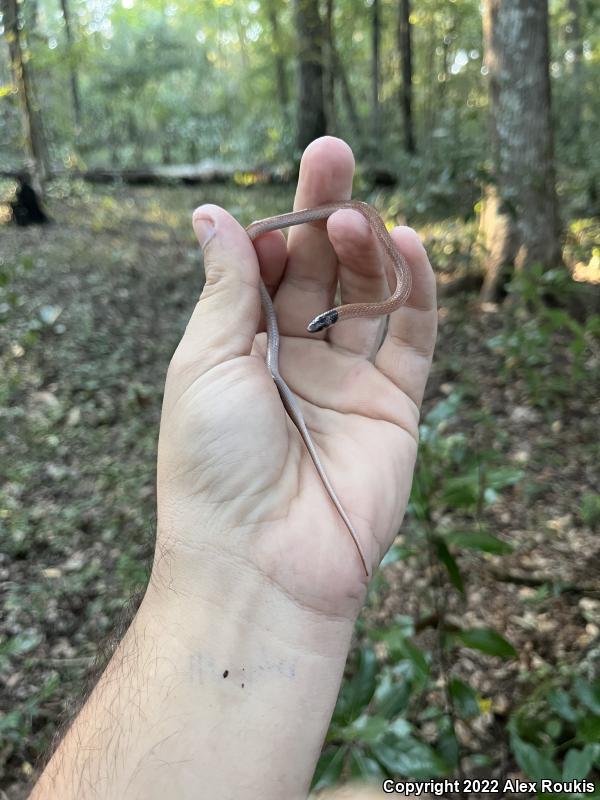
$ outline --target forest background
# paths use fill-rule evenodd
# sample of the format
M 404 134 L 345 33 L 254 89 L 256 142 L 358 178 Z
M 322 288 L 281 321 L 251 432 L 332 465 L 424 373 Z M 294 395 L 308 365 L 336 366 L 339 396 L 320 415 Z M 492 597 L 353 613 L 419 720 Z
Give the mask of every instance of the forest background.
M 600 798 L 600 501 L 598 490 L 600 219 L 600 7 L 591 0 L 339 0 L 168 2 L 164 0 L 1 0 L 0 77 L 0 797 L 23 798 L 60 724 L 72 714 L 125 605 L 147 581 L 153 539 L 156 442 L 164 373 L 201 286 L 199 256 L 190 225 L 191 210 L 202 202 L 219 202 L 244 223 L 290 209 L 299 154 L 310 141 L 326 133 L 341 136 L 353 146 L 357 161 L 355 196 L 375 204 L 389 225 L 409 223 L 423 236 L 438 278 L 440 334 L 421 427 L 420 454 L 407 519 L 370 590 L 314 784 L 315 792 L 349 779 L 510 776 L 595 780 Z

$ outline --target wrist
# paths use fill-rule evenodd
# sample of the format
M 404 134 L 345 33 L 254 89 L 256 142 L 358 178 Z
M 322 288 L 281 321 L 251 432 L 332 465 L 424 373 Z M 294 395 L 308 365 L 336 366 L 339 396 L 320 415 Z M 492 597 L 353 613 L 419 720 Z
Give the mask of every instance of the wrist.
M 259 570 L 253 562 L 204 542 L 189 553 L 176 552 L 176 548 L 165 550 L 156 558 L 147 592 L 143 602 L 144 610 L 157 618 L 165 630 L 176 631 L 183 641 L 200 642 L 207 639 L 214 643 L 227 636 L 227 631 L 235 631 L 239 641 L 248 638 L 258 641 L 270 640 L 274 643 L 310 654 L 316 653 L 331 657 L 339 654 L 345 659 L 349 642 L 360 604 L 355 602 L 331 606 L 329 610 L 300 601 L 289 590 Z
M 224 778 L 221 764 L 228 763 L 227 784 L 232 796 L 247 798 L 305 797 L 322 746 L 337 697 L 353 629 L 353 617 L 320 614 L 301 605 L 247 564 L 233 563 L 220 553 L 200 575 L 191 567 L 197 578 L 193 587 L 182 581 L 185 591 L 175 591 L 155 572 L 136 621 L 145 641 L 154 641 L 154 659 L 166 669 L 158 682 L 164 695 L 160 716 L 182 714 L 178 722 L 178 746 L 165 752 L 166 757 L 178 761 L 199 757 L 193 749 L 187 750 L 181 743 L 193 742 L 219 731 L 219 760 L 202 758 L 202 770 L 208 793 L 219 797 L 219 784 Z

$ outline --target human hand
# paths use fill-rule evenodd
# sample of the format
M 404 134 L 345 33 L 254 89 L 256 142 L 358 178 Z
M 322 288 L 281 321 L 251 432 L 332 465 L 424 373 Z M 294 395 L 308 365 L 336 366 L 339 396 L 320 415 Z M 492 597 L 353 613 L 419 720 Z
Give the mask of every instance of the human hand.
M 305 798 L 334 707 L 353 627 L 365 590 L 365 576 L 354 545 L 285 409 L 265 364 L 265 335 L 260 325 L 259 274 L 272 293 L 281 331 L 280 373 L 295 394 L 330 479 L 373 568 L 392 542 L 405 510 L 415 461 L 419 407 L 430 365 L 436 330 L 435 283 L 425 252 L 414 232 L 399 227 L 391 234 L 411 267 L 414 288 L 406 306 L 392 314 L 387 336 L 378 351 L 380 320 L 351 320 L 317 335 L 306 333 L 306 322 L 332 305 L 339 273 L 343 302 L 379 300 L 390 293 L 377 242 L 360 213 L 339 210 L 323 224 L 292 229 L 288 244 L 279 230 L 252 242 L 237 222 L 219 207 L 203 206 L 194 213 L 194 228 L 204 246 L 206 285 L 168 371 L 159 442 L 157 548 L 150 587 L 130 627 L 97 686 L 36 785 L 32 798 L 88 796 L 87 787 L 97 797 L 196 797 L 199 785 L 206 796 L 228 798 Z M 304 154 L 295 206 L 301 208 L 350 197 L 353 168 L 352 152 L 341 140 L 326 138 L 314 142 Z
M 266 340 L 258 290 L 259 274 L 273 297 L 281 334 L 280 372 L 296 396 L 335 491 L 356 529 L 370 567 L 376 566 L 394 539 L 407 504 L 416 456 L 419 409 L 434 347 L 437 317 L 434 274 L 416 234 L 408 228 L 396 228 L 391 235 L 412 269 L 413 289 L 407 304 L 392 315 L 384 342 L 372 360 L 381 331 L 381 319 L 349 320 L 317 335 L 306 332 L 306 322 L 332 305 L 339 276 L 343 303 L 384 299 L 395 279 L 367 222 L 355 211 L 338 211 L 326 222 L 291 229 L 287 243 L 281 231 L 264 234 L 253 246 L 243 228 L 221 208 L 205 204 L 194 212 L 194 229 L 204 248 L 206 285 L 171 364 L 166 385 L 159 449 L 157 573 L 163 553 L 169 554 L 169 580 L 182 589 L 182 574 L 199 562 L 230 563 L 234 570 L 254 572 L 302 605 L 329 614 L 356 615 L 364 595 L 365 577 L 349 533 L 325 490 L 298 431 L 286 413 L 265 363 Z M 303 208 L 350 197 L 354 164 L 351 150 L 340 140 L 326 137 L 313 143 L 304 153 L 294 208 Z

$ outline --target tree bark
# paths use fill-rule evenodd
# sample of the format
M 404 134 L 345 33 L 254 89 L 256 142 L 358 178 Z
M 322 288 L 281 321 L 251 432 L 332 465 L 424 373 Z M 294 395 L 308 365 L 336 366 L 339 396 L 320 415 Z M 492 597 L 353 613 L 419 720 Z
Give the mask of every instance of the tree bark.
M 400 0 L 400 7 L 398 37 L 398 43 L 402 73 L 401 102 L 404 130 L 405 151 L 413 155 L 416 151 L 414 132 L 412 106 L 412 41 L 410 17 L 410 0 Z
M 482 300 L 500 300 L 507 267 L 525 268 L 538 262 L 549 268 L 562 263 L 559 236 L 559 226 L 553 157 L 553 146 L 550 107 L 548 20 L 547 0 L 484 0 L 484 37 L 485 59 L 489 77 L 491 139 L 494 173 L 494 187 L 488 191 L 481 222 L 488 254 L 486 277 L 482 291 Z
M 326 0 L 325 13 L 325 36 L 326 58 L 326 66 L 324 80 L 324 86 L 325 106 L 327 121 L 327 129 L 329 133 L 334 133 L 336 128 L 335 95 L 336 55 L 335 38 L 333 22 L 334 6 L 334 0 Z
M 289 95 L 285 60 L 283 55 L 283 51 L 276 5 L 274 0 L 270 0 L 266 5 L 266 11 L 271 29 L 272 43 L 272 51 L 274 55 L 275 72 L 277 96 L 283 119 L 287 123 L 289 120 Z
M 323 77 L 323 28 L 319 10 L 319 0 L 295 0 L 295 10 L 296 32 L 298 44 L 298 75 L 299 83 L 297 117 L 297 133 L 296 140 L 298 149 L 304 150 L 310 142 L 326 133 L 326 118 L 324 104 Z
M 65 26 L 65 32 L 67 41 L 69 56 L 69 65 L 71 92 L 75 123 L 78 130 L 81 128 L 81 105 L 78 76 L 77 71 L 73 63 L 74 44 L 69 11 L 68 0 L 61 0 L 61 5 Z
M 19 9 L 16 0 L 0 0 L 3 17 L 3 23 L 9 50 L 12 74 L 17 88 L 21 113 L 23 135 L 31 173 L 31 185 L 35 192 L 41 196 L 43 192 L 43 187 L 48 171 L 47 151 L 38 107 L 34 98 L 29 73 L 29 66 L 23 56 L 19 18 Z
M 371 111 L 372 117 L 372 140 L 373 150 L 376 152 L 380 144 L 380 106 L 379 99 L 380 77 L 380 42 L 381 38 L 380 7 L 379 0 L 373 0 L 372 7 L 372 60 L 371 77 L 372 107 Z
M 339 54 L 336 47 L 333 52 L 334 64 L 334 69 L 339 81 L 343 100 L 345 105 L 349 123 L 361 144 L 361 148 L 364 143 L 363 138 L 363 128 L 360 117 L 357 110 L 347 73 L 344 65 Z
M 427 61 L 425 70 L 425 74 L 431 76 L 431 80 L 426 82 L 423 116 L 423 124 L 421 129 L 420 140 L 422 143 L 426 141 L 427 147 L 431 148 L 432 142 L 432 134 L 436 126 L 437 118 L 437 90 L 435 77 L 437 72 L 436 65 L 436 45 L 437 41 L 436 34 L 435 23 L 432 17 L 427 28 Z
M 571 129 L 570 134 L 575 141 L 577 154 L 581 158 L 580 148 L 581 140 L 582 108 L 583 77 L 582 73 L 583 59 L 583 42 L 581 33 L 580 8 L 580 0 L 568 0 L 569 17 L 566 26 L 566 42 L 572 59 L 568 64 L 568 71 L 572 79 L 572 90 L 571 94 L 572 106 L 570 117 Z

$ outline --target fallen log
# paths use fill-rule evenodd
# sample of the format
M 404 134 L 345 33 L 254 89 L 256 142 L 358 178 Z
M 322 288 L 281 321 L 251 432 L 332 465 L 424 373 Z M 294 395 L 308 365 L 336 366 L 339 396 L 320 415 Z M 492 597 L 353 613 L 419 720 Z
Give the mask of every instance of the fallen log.
M 86 169 L 55 169 L 50 172 L 49 178 L 63 177 L 78 179 L 93 183 L 103 184 L 120 182 L 132 185 L 153 185 L 181 183 L 187 185 L 233 182 L 241 186 L 251 186 L 257 184 L 269 184 L 286 183 L 293 179 L 295 173 L 293 166 L 285 166 L 278 168 L 270 168 L 259 166 L 246 169 L 240 167 L 219 165 L 213 162 L 203 162 L 196 164 L 145 166 L 130 168 L 97 167 Z M 0 178 L 19 180 L 22 170 L 0 170 Z

